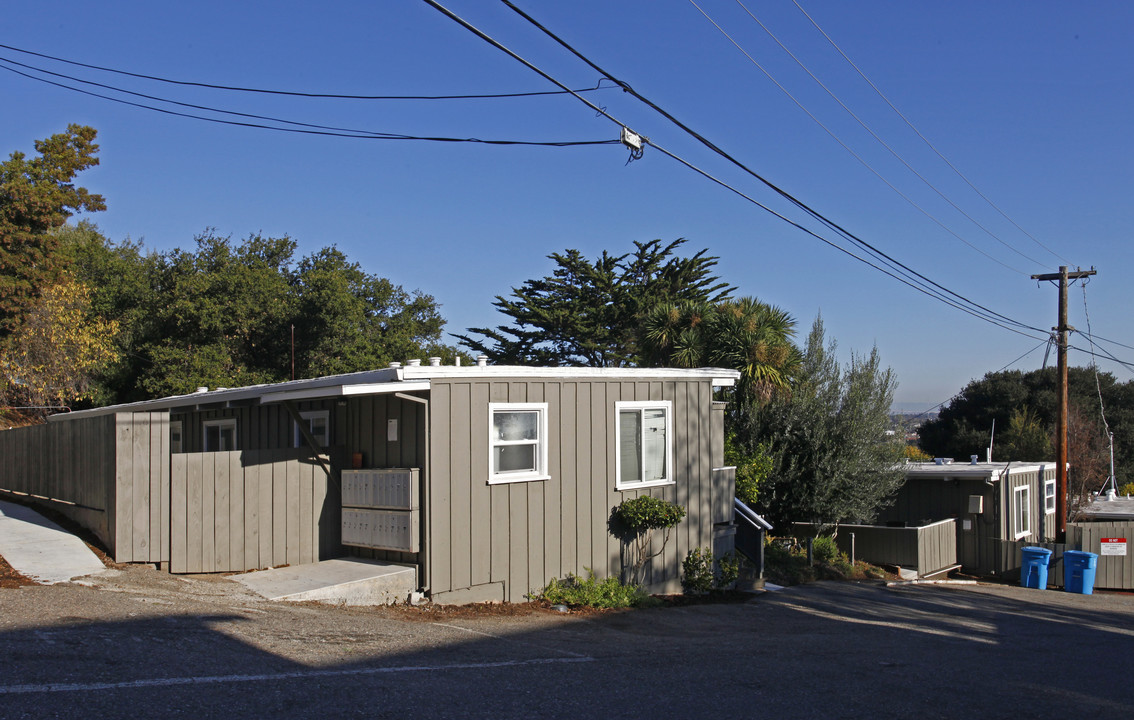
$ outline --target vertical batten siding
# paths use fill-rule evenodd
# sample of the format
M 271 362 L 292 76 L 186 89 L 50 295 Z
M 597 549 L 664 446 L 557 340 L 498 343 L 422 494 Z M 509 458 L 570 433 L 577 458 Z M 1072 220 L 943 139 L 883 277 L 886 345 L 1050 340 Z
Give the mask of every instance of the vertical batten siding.
M 491 380 L 456 380 L 435 380 L 431 389 L 430 502 L 429 563 L 432 569 L 431 592 L 436 596 L 480 587 L 487 596 L 519 602 L 529 590 L 542 587 L 549 579 L 594 570 L 598 576 L 618 575 L 622 568 L 622 544 L 608 532 L 611 510 L 623 500 L 645 493 L 684 504 L 690 512 L 685 522 L 674 530 L 663 555 L 652 562 L 646 576 L 653 589 L 676 590 L 680 577 L 680 560 L 690 548 L 712 545 L 714 491 L 711 481 L 715 443 L 710 415 L 711 390 L 709 381 L 582 381 L 555 379 Z M 673 469 L 677 484 L 636 491 L 615 491 L 616 429 L 615 402 L 623 400 L 671 400 L 673 408 Z M 489 485 L 489 402 L 546 402 L 548 407 L 548 480 Z

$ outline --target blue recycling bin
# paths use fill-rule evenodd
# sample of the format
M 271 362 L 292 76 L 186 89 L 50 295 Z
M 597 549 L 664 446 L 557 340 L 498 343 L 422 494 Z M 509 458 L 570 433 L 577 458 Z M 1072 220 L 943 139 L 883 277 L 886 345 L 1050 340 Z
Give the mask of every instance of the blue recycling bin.
M 1048 567 L 1052 551 L 1046 548 L 1030 546 L 1022 548 L 1021 587 L 1037 589 L 1046 589 L 1047 583 Z
M 1065 591 L 1082 594 L 1093 594 L 1093 588 L 1096 572 L 1098 555 L 1089 551 L 1065 551 L 1063 556 L 1064 568 Z

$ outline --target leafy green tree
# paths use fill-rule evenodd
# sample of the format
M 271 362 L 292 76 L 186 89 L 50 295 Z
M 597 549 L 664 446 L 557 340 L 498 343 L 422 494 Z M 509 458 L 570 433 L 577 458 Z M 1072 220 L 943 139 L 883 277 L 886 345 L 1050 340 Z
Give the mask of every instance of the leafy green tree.
M 678 367 L 724 367 L 740 371 L 741 377 L 737 392 L 738 397 L 768 399 L 773 392 L 789 390 L 791 376 L 799 364 L 799 354 L 792 342 L 796 321 L 785 311 L 750 297 L 737 300 L 726 300 L 715 303 L 686 301 L 658 304 L 646 316 L 642 329 L 643 365 Z
M 1016 459 L 1035 461 L 1054 460 L 1054 449 L 1039 457 L 1010 457 L 1005 454 L 1004 432 L 1009 430 L 1013 414 L 1027 407 L 1031 417 L 1050 439 L 1053 435 L 1058 405 L 1056 368 L 1025 372 L 1014 370 L 991 373 L 971 382 L 943 408 L 936 419 L 925 422 L 919 429 L 919 446 L 933 456 L 966 458 L 973 454 L 983 456 L 988 447 L 994 420 L 996 429 L 992 455 L 994 461 Z M 1109 473 L 1109 459 L 1100 462 L 1100 448 L 1109 448 L 1109 440 L 1101 421 L 1100 397 L 1114 441 L 1116 476 L 1124 479 L 1134 458 L 1134 380 L 1119 384 L 1112 374 L 1082 367 L 1070 367 L 1068 373 L 1069 418 L 1068 449 L 1072 487 L 1080 482 L 1084 488 L 1094 483 L 1096 490 Z M 1039 452 L 1041 448 L 1029 448 L 1029 452 Z
M 77 279 L 91 289 L 91 314 L 105 321 L 118 323 L 119 331 L 115 337 L 117 349 L 114 360 L 103 367 L 92 379 L 90 401 L 94 406 L 145 399 L 135 386 L 137 379 L 150 364 L 140 350 L 141 345 L 156 334 L 154 312 L 161 302 L 154 282 L 157 276 L 158 258 L 157 253 L 145 251 L 141 243 L 128 240 L 116 243 L 103 236 L 92 222 L 84 220 L 75 225 L 67 224 L 55 231 L 62 253 L 68 257 L 71 269 Z
M 1024 406 L 1013 411 L 1007 427 L 997 440 L 995 446 L 995 456 L 1001 461 L 1025 461 L 1046 460 L 1054 457 L 1054 450 L 1049 431 L 1031 408 Z
M 551 276 L 526 281 L 520 288 L 514 288 L 510 297 L 497 296 L 494 306 L 511 320 L 511 324 L 488 328 L 471 328 L 468 332 L 483 336 L 477 339 L 464 334 L 456 336 L 461 344 L 499 364 L 617 367 L 640 364 L 639 326 L 649 311 L 663 302 L 718 302 L 727 298 L 733 289 L 711 273 L 718 260 L 703 250 L 688 258 L 675 254 L 685 242 L 684 238 L 665 244 L 660 240 L 635 243 L 635 251 L 616 257 L 605 251 L 593 263 L 575 249 L 549 256 L 557 265 Z
M 238 246 L 210 231 L 196 237 L 196 252 L 178 250 L 162 255 L 156 270 L 152 327 L 139 351 L 148 359 L 137 384 L 149 397 L 186 393 L 199 386 L 241 386 L 287 379 L 282 369 L 288 366 L 290 334 L 285 330 L 295 307 L 287 272 L 296 244 L 289 238 L 265 238 L 254 235 Z
M 103 197 L 71 183 L 77 173 L 98 164 L 94 128 L 71 124 L 65 132 L 34 142 L 38 156 L 29 159 L 21 152 L 13 152 L 7 161 L 0 165 L 0 341 L 15 331 L 24 313 L 44 291 L 59 285 L 66 269 L 65 258 L 58 253 L 58 240 L 50 231 L 63 225 L 74 212 L 105 210 Z
M 452 358 L 454 350 L 440 345 L 440 336 L 444 322 L 432 297 L 416 291 L 408 292 L 386 279 L 368 274 L 336 248 L 329 247 L 303 258 L 291 278 L 298 300 L 295 323 L 298 376 L 307 377 L 333 374 L 383 366 L 391 362 L 435 354 Z
M 735 432 L 730 432 L 725 439 L 725 464 L 736 467 L 735 482 L 735 496 L 751 507 L 756 507 L 761 490 L 765 486 L 773 471 L 774 461 L 766 444 L 759 444 L 752 450 L 746 450 L 738 440 Z
M 765 403 L 751 402 L 735 410 L 734 419 L 737 435 L 751 445 L 762 441 L 773 460 L 773 468 L 761 490 L 759 504 L 774 524 L 785 525 L 793 521 L 808 521 L 824 528 L 850 520 L 871 521 L 883 503 L 900 487 L 904 477 L 898 463 L 904 448 L 899 439 L 886 433 L 890 426 L 889 413 L 896 382 L 891 371 L 883 368 L 876 349 L 867 357 L 853 355 L 845 368 L 841 368 L 835 356 L 835 343 L 826 344 L 821 319 L 816 319 L 806 344 L 790 395 L 776 394 Z

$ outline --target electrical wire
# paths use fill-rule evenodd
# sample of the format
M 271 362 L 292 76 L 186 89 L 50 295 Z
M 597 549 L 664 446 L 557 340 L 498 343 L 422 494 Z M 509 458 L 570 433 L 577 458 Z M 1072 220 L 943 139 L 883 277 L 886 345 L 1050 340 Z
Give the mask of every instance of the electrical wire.
M 426 136 L 355 130 L 305 123 L 190 104 L 156 97 L 59 74 L 0 57 L 0 68 L 29 79 L 90 96 L 134 107 L 170 115 L 220 124 L 301 134 L 375 140 L 407 140 L 456 143 L 460 142 L 493 145 L 507 145 L 561 147 L 620 144 L 620 140 L 582 141 L 534 141 Z M 131 101 L 87 90 L 37 76 L 9 67 L 8 63 L 58 77 L 64 77 L 70 80 L 160 102 L 218 113 L 287 124 L 297 127 L 281 127 L 257 123 L 229 120 L 182 112 Z
M 985 233 L 1010 250 L 1025 259 L 1042 267 L 1044 263 L 1025 254 L 1001 238 L 958 205 L 915 168 L 862 119 L 818 77 L 740 0 L 734 0 L 796 64 L 869 134 L 905 167 L 950 206 Z M 888 186 L 909 203 L 946 231 L 977 252 L 1005 267 L 1023 275 L 1028 273 L 1012 267 L 983 251 L 949 228 L 893 185 L 834 134 L 831 130 L 802 105 L 799 101 L 762 66 L 728 33 L 693 0 L 688 1 L 780 89 L 834 139 Z
M 1082 289 L 1084 310 L 1087 326 L 1087 338 L 1091 348 L 1091 365 L 1094 371 L 1100 408 L 1100 413 L 1107 435 L 1111 435 L 1110 427 L 1107 421 L 1103 399 L 1097 363 L 1095 359 L 1094 349 L 1095 344 L 1092 338 L 1090 318 L 1087 302 L 1086 289 L 1087 281 L 1081 284 Z
M 918 129 L 890 100 L 878 87 L 853 61 L 830 36 L 804 9 L 797 0 L 792 0 L 795 5 L 817 30 L 878 95 L 937 156 L 980 197 L 1018 230 L 1030 239 L 1041 248 L 1068 265 L 1074 264 L 1067 260 L 1044 244 L 1017 223 L 978 188 L 924 135 Z
M 991 317 L 995 317 L 1011 325 L 1040 333 L 1046 337 L 1046 331 L 1023 323 L 991 310 L 941 285 L 903 264 L 823 215 L 751 169 L 657 105 L 634 90 L 631 86 L 600 67 L 508 0 L 500 1 L 543 32 L 590 67 L 654 110 L 712 151 L 760 182 L 789 202 L 844 238 L 865 250 L 878 259 L 911 279 L 915 277 L 928 284 Z M 465 22 L 441 7 L 433 0 L 423 0 L 459 22 L 471 28 Z M 497 44 L 478 30 L 473 30 L 492 44 Z M 580 98 L 593 108 L 593 104 Z M 974 310 L 973 315 L 982 316 Z M 656 143 L 645 140 L 656 147 Z M 530 63 L 522 61 L 530 67 Z
M 200 82 L 178 80 L 121 70 L 66 59 L 0 43 L 1 48 L 75 66 L 136 78 L 177 85 L 238 92 L 310 98 L 379 101 L 425 101 L 515 98 L 568 94 L 569 91 L 560 90 L 554 91 L 521 92 L 486 94 L 434 95 L 416 95 L 412 96 L 339 94 L 277 90 L 223 85 Z M 602 81 L 594 87 L 572 91 L 578 93 L 609 89 L 600 86 Z
M 941 402 L 921 413 L 911 416 L 911 419 L 915 420 L 919 418 L 928 416 L 929 414 L 951 402 L 959 397 L 963 394 L 963 388 L 962 391 L 955 394 L 946 400 Z M 1034 347 L 991 374 L 1002 372 L 1042 347 L 1047 344 L 1047 339 L 1045 341 Z

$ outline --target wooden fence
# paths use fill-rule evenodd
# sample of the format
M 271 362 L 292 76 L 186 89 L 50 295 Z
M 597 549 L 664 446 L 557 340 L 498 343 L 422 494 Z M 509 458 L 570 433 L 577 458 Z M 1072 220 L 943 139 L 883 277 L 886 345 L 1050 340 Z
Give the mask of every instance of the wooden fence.
M 877 564 L 893 565 L 916 570 L 920 576 L 930 575 L 956 565 L 956 522 L 950 519 L 919 527 L 899 527 L 848 525 L 840 525 L 836 537 L 836 543 L 840 551 L 857 559 Z M 814 525 L 795 523 L 792 531 L 797 535 L 814 535 Z
M 168 476 L 168 415 L 164 413 L 121 413 L 73 420 L 62 417 L 48 424 L 0 431 L 0 489 L 58 511 L 95 534 L 118 562 L 159 562 L 168 558 L 167 537 L 162 537 L 163 519 L 168 513 Z
M 171 463 L 170 522 L 171 545 L 170 570 L 175 573 L 225 572 L 307 563 L 338 556 L 341 510 L 338 488 L 329 483 L 325 468 L 304 450 L 271 450 L 173 454 Z

